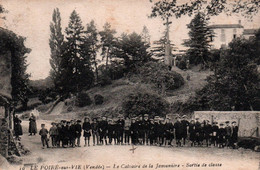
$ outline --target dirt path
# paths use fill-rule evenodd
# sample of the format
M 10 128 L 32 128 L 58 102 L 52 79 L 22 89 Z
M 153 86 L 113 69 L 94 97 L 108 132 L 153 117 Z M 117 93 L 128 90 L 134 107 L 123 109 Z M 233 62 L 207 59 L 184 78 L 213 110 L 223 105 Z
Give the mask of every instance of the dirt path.
M 22 143 L 31 150 L 31 154 L 23 157 L 24 164 L 37 164 L 39 169 L 46 169 L 46 165 L 57 165 L 66 169 L 72 169 L 77 164 L 85 166 L 85 170 L 91 167 L 86 168 L 89 165 L 93 166 L 92 169 L 154 169 L 159 165 L 161 166 L 156 169 L 178 169 L 175 167 L 179 165 L 179 169 L 231 169 L 227 167 L 232 167 L 232 169 L 247 170 L 245 169 L 257 170 L 259 165 L 260 156 L 258 153 L 247 150 L 236 150 L 212 148 L 192 148 L 188 147 L 178 148 L 174 147 L 172 148 L 152 146 L 137 146 L 134 153 L 130 150 L 133 147 L 129 145 L 117 146 L 96 146 L 73 148 L 59 148 L 41 149 L 40 135 L 32 136 L 28 136 L 27 130 L 29 122 L 23 120 L 23 126 L 24 134 L 22 137 Z M 42 121 L 37 120 L 38 128 L 42 122 L 46 123 L 48 128 L 50 122 Z M 138 168 L 139 164 L 141 167 L 147 164 L 147 168 Z M 207 164 L 207 167 L 201 168 L 203 163 Z M 154 168 L 148 168 L 150 164 Z M 83 143 L 83 138 L 81 142 Z

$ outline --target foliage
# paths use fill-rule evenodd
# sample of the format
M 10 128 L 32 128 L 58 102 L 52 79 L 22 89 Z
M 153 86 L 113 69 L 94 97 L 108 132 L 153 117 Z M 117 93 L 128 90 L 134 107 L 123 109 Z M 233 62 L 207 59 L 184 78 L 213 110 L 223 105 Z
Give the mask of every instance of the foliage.
M 113 58 L 114 56 L 114 52 L 116 47 L 117 39 L 115 38 L 116 30 L 112 29 L 110 24 L 109 23 L 105 23 L 104 27 L 103 25 L 103 30 L 99 33 L 101 37 L 101 45 L 102 53 L 101 53 L 103 61 L 105 58 L 106 62 L 106 68 L 108 65 L 109 59 Z
M 126 34 L 123 34 L 118 42 L 117 46 L 116 57 L 123 60 L 124 64 L 124 65 L 128 71 L 134 68 L 138 65 L 141 65 L 147 62 L 151 59 L 151 54 L 148 52 L 149 44 L 143 41 L 141 36 L 134 32 L 128 35 Z
M 104 97 L 102 95 L 98 94 L 97 93 L 94 97 L 95 105 L 99 105 L 103 104 L 104 100 Z
M 9 51 L 11 52 L 11 79 L 12 93 L 11 91 L 12 100 L 15 107 L 19 103 L 17 102 L 21 102 L 24 108 L 26 109 L 28 101 L 28 96 L 30 93 L 29 83 L 29 79 L 30 75 L 26 72 L 27 66 L 27 60 L 26 62 L 27 55 L 32 50 L 24 46 L 25 40 L 25 38 L 15 34 L 15 33 L 6 29 L 0 28 L 0 53 L 4 54 Z
M 112 63 L 107 66 L 105 65 L 100 65 L 98 68 L 99 71 L 101 75 L 107 75 L 111 80 L 115 80 L 119 79 L 123 77 L 125 72 L 126 72 L 126 70 L 124 66 L 124 65 L 121 64 L 117 62 L 110 62 Z
M 128 95 L 124 101 L 123 100 L 122 108 L 125 114 L 125 116 L 133 117 L 141 115 L 148 114 L 151 116 L 159 115 L 160 116 L 165 115 L 168 109 L 169 104 L 168 104 L 166 100 L 165 100 L 157 94 L 155 94 L 148 92 L 144 92 L 138 91 Z
M 162 63 L 152 62 L 148 62 L 138 69 L 138 72 L 141 77 L 141 80 L 146 83 L 152 83 L 159 89 L 161 89 L 161 93 L 163 93 L 167 90 L 174 90 L 180 87 L 184 84 L 184 80 L 182 76 L 179 74 L 173 71 L 169 71 L 168 67 Z
M 83 92 L 80 92 L 77 96 L 75 104 L 76 106 L 81 107 L 87 106 L 92 104 L 92 101 L 90 97 L 87 93 Z
M 167 42 L 166 31 L 163 34 L 163 35 L 159 40 L 154 42 L 154 45 L 151 51 L 152 51 L 153 57 L 154 57 L 159 60 L 163 60 L 163 59 L 165 55 L 165 47 Z M 170 42 L 169 41 L 172 52 L 174 49 L 174 44 Z
M 150 37 L 148 28 L 145 26 L 143 26 L 143 29 L 141 35 L 143 43 L 144 41 L 146 44 L 150 44 Z
M 231 13 L 240 13 L 246 17 L 251 17 L 255 14 L 259 12 L 260 4 L 258 0 L 237 1 L 219 0 L 209 0 L 211 1 L 203 0 L 191 0 L 187 2 L 181 3 L 180 2 L 176 3 L 176 0 L 159 0 L 154 3 L 152 7 L 152 12 L 150 16 L 151 17 L 160 17 L 164 20 L 170 17 L 174 16 L 178 18 L 184 15 L 188 15 L 190 16 L 199 12 L 205 11 L 204 12 L 207 17 L 214 16 L 224 12 L 229 15 L 231 15 Z M 154 0 L 150 0 L 150 2 L 156 1 Z
M 103 74 L 99 76 L 99 82 L 98 80 L 99 85 L 104 86 L 112 84 L 112 81 L 109 75 L 107 74 Z
M 64 76 L 66 75 L 66 78 L 70 77 L 69 78 L 67 86 L 70 92 L 80 91 L 84 88 L 89 89 L 92 85 L 94 80 L 94 76 L 91 65 L 91 58 L 88 54 L 88 50 L 86 50 L 84 42 L 83 35 L 84 27 L 82 26 L 82 22 L 79 16 L 75 10 L 71 14 L 69 23 L 67 28 L 65 29 L 67 42 L 66 43 L 66 59 L 65 66 L 66 72 L 64 72 L 68 74 L 63 75 Z
M 208 22 L 206 19 L 204 14 L 202 13 L 198 13 L 191 21 L 187 26 L 190 30 L 188 34 L 189 34 L 190 39 L 183 44 L 190 48 L 188 49 L 187 54 L 189 56 L 190 64 L 196 64 L 194 65 L 202 64 L 205 66 L 206 66 L 209 60 L 208 55 L 209 57 L 210 39 L 211 35 L 212 37 L 212 33 L 209 27 L 208 26 Z
M 97 58 L 97 53 L 100 48 L 98 37 L 99 34 L 98 33 L 94 20 L 93 20 L 88 24 L 87 25 L 87 29 L 85 33 L 84 42 L 84 47 L 88 56 L 90 56 L 91 60 L 91 64 L 94 65 L 96 80 L 98 80 L 98 66 L 99 60 Z
M 64 76 L 63 69 L 61 65 L 63 60 L 65 59 L 64 54 L 65 49 L 64 46 L 64 36 L 62 33 L 61 20 L 60 13 L 58 8 L 54 9 L 52 17 L 52 22 L 50 25 L 50 29 L 51 33 L 49 41 L 49 45 L 51 50 L 51 57 L 50 62 L 51 68 L 50 75 L 55 85 L 55 89 L 61 94 L 64 92 L 61 90 L 61 86 L 62 88 L 64 82 L 61 81 L 61 77 Z
M 229 45 L 229 49 L 221 56 L 220 60 L 215 68 L 214 75 L 208 77 L 208 84 L 200 91 L 199 91 L 194 99 L 190 101 L 190 107 L 193 107 L 197 109 L 216 110 L 255 110 L 259 109 L 259 101 L 260 91 L 259 74 L 257 70 L 257 66 L 254 59 L 254 56 L 260 55 L 255 53 L 257 51 L 250 40 L 240 39 L 234 39 Z

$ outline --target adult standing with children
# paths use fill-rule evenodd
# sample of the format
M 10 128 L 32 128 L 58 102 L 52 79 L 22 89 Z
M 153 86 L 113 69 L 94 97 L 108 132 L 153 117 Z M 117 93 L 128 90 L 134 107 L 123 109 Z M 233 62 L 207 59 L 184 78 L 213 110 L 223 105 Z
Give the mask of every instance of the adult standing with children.
M 29 136 L 32 136 L 32 133 L 34 136 L 37 132 L 36 118 L 32 112 L 31 115 L 29 119 L 29 134 L 30 132 Z

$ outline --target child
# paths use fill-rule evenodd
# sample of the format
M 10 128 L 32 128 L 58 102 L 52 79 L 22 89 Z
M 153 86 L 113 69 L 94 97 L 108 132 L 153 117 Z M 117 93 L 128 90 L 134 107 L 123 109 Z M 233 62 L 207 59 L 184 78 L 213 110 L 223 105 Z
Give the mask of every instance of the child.
M 90 119 L 89 118 L 85 118 L 84 120 L 83 127 L 84 134 L 83 135 L 85 139 L 85 143 L 84 147 L 85 147 L 87 146 L 87 142 L 89 147 L 90 145 L 90 140 L 91 132 L 91 128 Z
M 81 133 L 82 131 L 81 120 L 77 120 L 77 124 L 75 125 L 76 139 L 77 143 L 77 147 L 81 147 L 80 144 Z
M 41 141 L 43 146 L 42 149 L 46 148 L 45 147 L 45 143 L 48 149 L 49 148 L 47 134 L 48 134 L 48 130 L 46 129 L 45 128 L 45 124 L 41 124 L 41 131 L 40 129 L 39 134 L 41 137 Z
M 94 147 L 97 141 L 97 144 L 99 144 L 99 139 L 98 135 L 99 137 L 98 130 L 98 125 L 96 117 L 95 119 L 94 117 L 93 122 L 91 125 L 92 133 L 93 141 L 93 145 Z
M 189 135 L 190 138 L 189 138 L 191 142 L 191 146 L 194 146 L 195 144 L 196 137 L 195 126 L 195 121 L 193 120 L 191 120 L 189 126 L 189 133 L 190 137 Z
M 212 144 L 215 146 L 217 146 L 217 133 L 219 129 L 218 125 L 217 127 L 218 122 L 213 122 L 212 130 L 211 143 Z
M 107 135 L 108 133 L 109 145 L 113 144 L 112 143 L 112 142 L 114 135 L 114 127 L 112 119 L 109 119 L 108 122 L 108 126 L 107 130 L 108 128 L 108 132 Z
M 226 134 L 226 138 L 225 136 L 226 142 L 226 146 L 228 147 L 232 146 L 230 144 L 231 136 L 232 131 L 231 133 L 232 130 L 231 127 L 229 123 L 231 122 L 227 121 L 226 122 L 226 128 L 225 126 Z
M 54 122 L 50 123 L 52 124 L 52 126 L 49 131 L 50 137 L 51 137 L 52 147 L 56 147 L 57 146 L 57 142 L 58 130 L 55 123 Z
M 236 121 L 233 121 L 232 124 L 232 128 L 231 141 L 231 145 L 233 148 L 234 149 L 237 144 L 238 138 L 238 131 L 239 127 L 238 126 L 240 125 L 236 125 Z
M 224 124 L 222 123 L 220 123 L 220 125 L 217 135 L 218 139 L 218 143 L 219 147 L 218 145 L 219 148 L 223 148 L 225 143 L 226 129 L 225 131 Z

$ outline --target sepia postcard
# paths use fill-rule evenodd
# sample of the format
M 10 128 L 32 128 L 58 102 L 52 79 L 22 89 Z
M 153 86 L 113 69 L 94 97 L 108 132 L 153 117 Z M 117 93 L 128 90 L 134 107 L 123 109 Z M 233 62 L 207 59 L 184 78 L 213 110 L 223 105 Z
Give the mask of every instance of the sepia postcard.
M 260 9 L 260 0 L 75 0 L 0 0 L 0 170 L 174 170 L 260 170 L 260 165 Z

